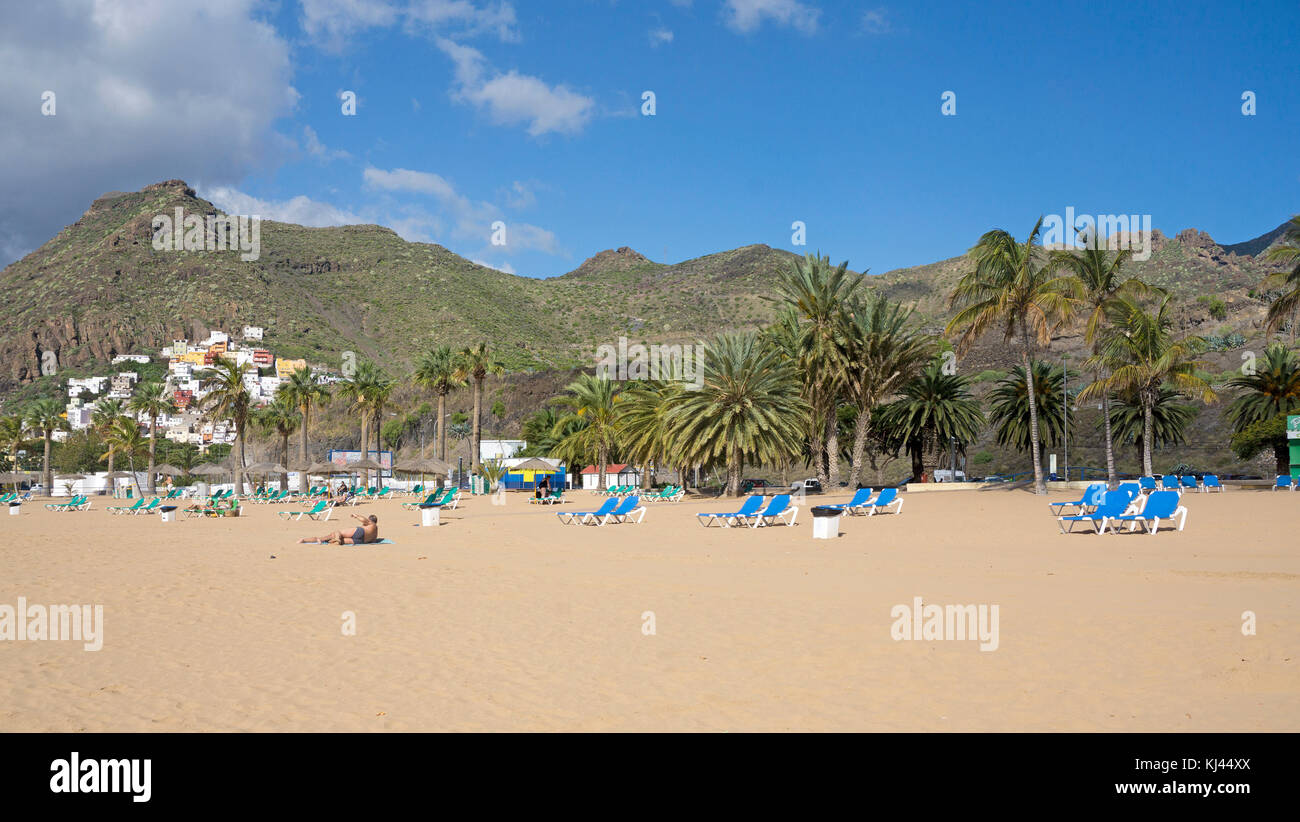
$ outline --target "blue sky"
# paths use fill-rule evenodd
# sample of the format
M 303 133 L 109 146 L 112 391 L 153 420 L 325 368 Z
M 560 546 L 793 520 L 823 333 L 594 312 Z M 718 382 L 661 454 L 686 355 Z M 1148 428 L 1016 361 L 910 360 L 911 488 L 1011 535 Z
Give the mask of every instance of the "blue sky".
M 69 191 L 60 222 L 35 241 L 0 237 L 3 247 L 31 249 L 74 218 L 103 190 L 133 188 L 180 176 L 227 210 L 316 224 L 373 221 L 496 267 L 535 277 L 564 273 L 601 249 L 628 245 L 656 260 L 672 262 L 752 243 L 823 253 L 877 273 L 958 255 L 992 226 L 1023 235 L 1041 213 L 1147 214 L 1165 234 L 1196 226 L 1224 244 L 1251 239 L 1300 210 L 1299 5 L 1290 3 L 1211 4 L 1107 2 L 1052 10 L 1033 3 L 846 3 L 811 0 L 561 0 L 515 3 L 477 0 L 231 0 L 229 8 L 200 23 L 185 59 L 233 73 L 230 82 L 196 90 L 224 113 L 193 113 L 216 137 L 200 150 L 158 150 L 85 174 L 87 192 Z M 126 64 L 111 42 L 98 49 L 107 67 L 142 95 L 174 93 Z M 129 129 L 119 105 L 91 133 Z M 791 246 L 792 221 L 807 225 L 807 247 Z M 343 116 L 339 94 L 357 94 L 356 116 Z M 507 245 L 491 245 L 491 224 L 505 222 Z M 655 92 L 656 115 L 641 115 L 642 91 Z M 945 90 L 956 93 L 956 116 L 940 113 Z M 1244 91 L 1255 92 L 1257 114 L 1242 115 Z M 138 30 L 137 8 L 122 8 L 120 18 Z M 35 147 L 27 165 L 58 162 Z M 0 206 L 0 229 L 20 222 Z M 167 108 L 140 104 L 142 118 Z

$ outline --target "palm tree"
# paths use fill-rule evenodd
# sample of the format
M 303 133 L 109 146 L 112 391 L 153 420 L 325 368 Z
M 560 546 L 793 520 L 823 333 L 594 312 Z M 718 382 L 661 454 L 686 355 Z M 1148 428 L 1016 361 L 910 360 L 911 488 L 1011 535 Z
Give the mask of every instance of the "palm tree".
M 49 398 L 34 400 L 28 407 L 25 416 L 28 428 L 43 437 L 44 443 L 43 477 L 46 494 L 51 495 L 53 490 L 52 479 L 51 453 L 53 434 L 57 431 L 69 431 L 69 425 L 57 400 Z
M 643 487 L 653 481 L 652 467 L 677 467 L 681 476 L 684 470 L 680 461 L 675 461 L 676 451 L 672 446 L 669 412 L 672 399 L 684 389 L 681 383 L 658 381 L 635 382 L 623 392 L 619 406 L 619 431 L 624 453 L 628 460 L 643 467 Z
M 244 379 L 244 374 L 250 367 L 246 364 L 240 365 L 227 358 L 219 357 L 211 368 L 214 373 L 202 380 L 202 387 L 208 391 L 200 403 L 200 409 L 210 421 L 230 419 L 236 427 L 236 454 L 234 469 L 234 478 L 236 493 L 244 493 L 244 478 L 245 452 L 252 398 Z
M 867 442 L 872 432 L 872 415 L 880 404 L 923 370 L 935 356 L 935 340 L 911 323 L 912 311 L 881 297 L 872 296 L 864 301 L 853 303 L 847 327 L 847 343 L 845 347 L 846 382 L 847 394 L 856 408 L 851 452 L 849 484 L 854 487 L 858 484 Z
M 1195 406 L 1179 401 L 1185 398 L 1178 392 L 1162 386 L 1150 410 L 1152 444 L 1155 450 L 1184 444 L 1186 428 L 1196 416 L 1197 410 Z M 1146 410 L 1140 398 L 1134 392 L 1116 393 L 1109 406 L 1110 422 L 1117 443 L 1133 445 L 1140 460 L 1144 450 L 1146 419 Z
M 679 391 L 667 399 L 670 448 L 679 451 L 686 464 L 725 467 L 727 477 L 726 494 L 739 495 L 745 464 L 776 464 L 800 452 L 811 406 L 803 399 L 799 377 L 793 365 L 770 347 L 761 345 L 755 333 L 717 335 L 707 346 L 708 356 L 703 365 L 703 380 L 700 390 Z
M 1120 268 L 1132 257 L 1132 251 L 1127 249 L 1111 253 L 1102 248 L 1094 235 L 1082 251 L 1057 250 L 1051 253 L 1052 263 L 1070 272 L 1077 281 L 1081 304 L 1089 312 L 1085 322 L 1085 342 L 1093 347 L 1093 354 L 1097 353 L 1096 345 L 1107 321 L 1106 311 L 1121 294 L 1142 295 L 1151 292 L 1150 287 L 1138 278 L 1121 279 Z M 1110 394 L 1104 391 L 1101 397 L 1108 483 L 1111 488 L 1117 487 L 1118 478 L 1115 466 L 1109 408 Z M 1099 372 L 1093 372 L 1094 380 L 1104 376 Z
M 25 422 L 22 416 L 17 413 L 0 417 L 0 445 L 3 445 L 10 459 L 12 472 L 19 472 L 18 459 L 18 454 L 26 437 L 27 430 Z M 14 492 L 18 489 L 17 480 L 15 477 L 14 486 Z
M 924 455 L 938 451 L 942 444 L 955 440 L 962 445 L 974 441 L 985 425 L 985 419 L 978 401 L 973 398 L 969 389 L 969 378 L 955 374 L 945 374 L 941 363 L 935 362 L 902 387 L 899 398 L 878 409 L 882 427 L 902 439 L 912 463 L 912 479 L 917 482 L 924 471 Z
M 125 415 L 125 407 L 121 400 L 105 398 L 95 403 L 91 415 L 91 425 L 103 438 L 117 418 Z M 108 461 L 107 470 L 109 474 L 113 473 L 116 454 L 110 450 L 108 454 Z
M 570 466 L 579 466 L 591 459 L 597 467 L 599 490 L 605 490 L 605 468 L 617 441 L 619 423 L 616 405 L 621 399 L 620 387 L 611 380 L 581 373 L 577 379 L 566 387 L 567 395 L 557 398 L 554 402 L 567 410 L 556 423 L 552 433 L 561 438 L 551 455 L 565 460 Z
M 340 396 L 349 402 L 349 412 L 359 414 L 361 427 L 360 448 L 363 460 L 368 459 L 370 451 L 369 434 L 371 422 L 375 422 L 377 441 L 378 437 L 379 416 L 382 412 L 382 407 L 391 395 L 395 383 L 373 362 L 367 360 L 359 363 L 351 379 L 344 382 L 340 389 Z M 365 484 L 370 485 L 370 469 L 365 470 Z
M 959 355 L 965 354 L 986 331 L 998 329 L 1007 343 L 1019 337 L 1022 366 L 1032 382 L 1033 374 L 1030 367 L 1036 346 L 1048 346 L 1053 332 L 1070 317 L 1079 290 L 1073 278 L 1056 274 L 1056 267 L 1049 264 L 1046 252 L 1037 244 L 1043 221 L 1041 217 L 1022 244 L 1005 230 L 992 230 L 983 235 L 969 253 L 975 264 L 974 269 L 961 277 L 950 298 L 950 305 L 961 307 L 948 324 L 946 333 L 960 332 L 956 348 Z M 1046 494 L 1046 486 L 1041 464 L 1036 393 L 1031 388 L 1029 394 L 1031 457 L 1035 478 L 1035 493 Z
M 1109 376 L 1093 382 L 1080 393 L 1080 399 L 1094 399 L 1106 393 L 1131 394 L 1144 409 L 1143 472 L 1152 475 L 1153 433 L 1153 411 L 1162 387 L 1168 383 L 1181 393 L 1199 395 L 1205 403 L 1213 402 L 1217 397 L 1209 383 L 1197 375 L 1196 370 L 1202 363 L 1195 358 L 1205 347 L 1205 341 L 1198 336 L 1175 338 L 1171 332 L 1171 297 L 1163 294 L 1150 312 L 1134 296 L 1118 297 L 1107 309 L 1110 327 L 1103 332 L 1097 354 L 1087 360 L 1088 367 L 1109 371 Z
M 487 347 L 486 343 L 481 343 L 475 347 L 462 349 L 459 353 L 455 377 L 459 380 L 473 379 L 473 401 L 472 468 L 477 473 L 480 463 L 481 441 L 481 407 L 483 383 L 487 375 L 501 375 L 505 373 L 505 367 Z
M 1272 301 L 1266 318 L 1266 333 L 1275 333 L 1287 319 L 1291 320 L 1291 332 L 1293 344 L 1296 337 L 1296 315 L 1300 308 L 1300 214 L 1292 217 L 1285 235 L 1285 242 L 1268 250 L 1266 259 L 1279 262 L 1292 267 L 1290 271 L 1272 275 L 1268 280 L 1282 283 L 1290 289 Z
M 560 416 L 553 407 L 549 405 L 541 408 L 525 419 L 522 428 L 522 435 L 527 445 L 521 456 L 549 456 L 558 442 L 563 437 L 558 437 L 553 433 Z
M 1240 434 L 1249 426 L 1281 415 L 1300 412 L 1300 357 L 1280 343 L 1276 342 L 1266 348 L 1262 364 L 1258 362 L 1254 374 L 1239 376 L 1228 381 L 1228 387 L 1243 390 L 1226 409 L 1225 416 L 1232 425 L 1235 433 Z M 1289 448 L 1285 439 L 1274 442 L 1274 452 L 1278 474 L 1289 473 Z
M 445 404 L 447 395 L 454 389 L 464 385 L 464 379 L 459 376 L 456 359 L 449 346 L 443 345 L 426 352 L 419 362 L 414 373 L 414 380 L 416 384 L 433 392 L 437 398 L 437 426 L 438 458 L 445 461 L 447 457 L 447 428 Z
M 312 408 L 327 405 L 332 396 L 327 385 L 319 384 L 309 365 L 292 372 L 287 382 L 281 384 L 277 397 L 283 395 L 299 409 L 301 424 L 299 429 L 300 433 L 299 461 L 304 469 L 310 463 L 309 450 L 309 428 Z M 305 471 L 300 474 L 300 490 L 305 490 L 307 479 Z
M 792 313 L 783 323 L 797 322 L 797 330 L 789 329 L 785 333 L 794 335 L 793 346 L 799 373 L 803 380 L 803 394 L 811 408 L 810 435 L 815 444 L 813 452 L 819 479 L 825 489 L 837 485 L 839 476 L 839 457 L 837 409 L 846 374 L 844 359 L 846 303 L 862 284 L 861 276 L 847 270 L 847 261 L 833 268 L 828 257 L 809 254 L 780 272 L 774 287 L 775 299 L 784 303 Z
M 147 453 L 147 442 L 140 431 L 138 421 L 129 417 L 120 415 L 111 419 L 106 426 L 103 437 L 108 449 L 99 459 L 108 459 L 111 463 L 114 458 L 120 456 L 127 459 L 132 480 L 136 486 L 137 493 L 142 494 L 135 469 L 135 459 Z
M 1073 411 L 1061 408 L 1065 381 L 1064 369 L 1047 362 L 1037 361 L 1033 365 L 1032 379 L 1027 381 L 1023 367 L 1017 366 L 1005 377 L 999 380 L 988 398 L 991 402 L 990 422 L 996 429 L 996 443 L 1024 452 L 1030 448 L 1029 419 L 1026 382 L 1032 382 L 1038 411 L 1038 419 L 1041 441 L 1052 447 L 1062 441 L 1067 427 L 1075 424 Z
M 299 406 L 293 397 L 286 391 L 287 385 L 278 390 L 269 404 L 255 413 L 256 424 L 265 432 L 275 434 L 281 438 L 281 464 L 287 467 L 288 461 L 288 444 L 290 436 L 298 430 L 301 422 Z M 282 474 L 280 480 L 280 489 L 287 489 L 288 483 L 287 474 Z
M 163 382 L 152 381 L 141 383 L 127 403 L 127 410 L 138 417 L 143 415 L 149 418 L 149 451 L 147 481 L 148 494 L 154 494 L 156 489 L 156 478 L 155 473 L 157 420 L 159 416 L 176 412 L 176 406 L 172 398 L 167 392 L 167 387 Z

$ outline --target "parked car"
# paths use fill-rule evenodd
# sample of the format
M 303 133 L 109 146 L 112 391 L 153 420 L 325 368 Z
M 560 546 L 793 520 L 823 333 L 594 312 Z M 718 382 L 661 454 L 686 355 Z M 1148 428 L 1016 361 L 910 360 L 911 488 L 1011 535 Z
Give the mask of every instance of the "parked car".
M 764 493 L 773 486 L 767 480 L 754 478 L 756 479 L 747 479 L 742 482 L 742 493 Z
M 819 480 L 816 478 L 809 478 L 795 482 L 791 487 L 792 494 L 802 492 L 806 494 L 820 494 L 823 490 Z

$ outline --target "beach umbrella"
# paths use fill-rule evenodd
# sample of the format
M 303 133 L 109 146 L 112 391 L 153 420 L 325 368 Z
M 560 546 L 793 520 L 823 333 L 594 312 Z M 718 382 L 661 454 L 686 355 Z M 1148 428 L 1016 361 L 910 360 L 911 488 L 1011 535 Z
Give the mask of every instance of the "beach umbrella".
M 155 473 L 167 476 L 176 477 L 184 475 L 185 471 L 178 467 L 168 464 L 162 464 L 155 467 Z
M 214 463 L 205 463 L 192 470 L 192 474 L 200 476 L 214 476 L 228 473 L 233 469 Z
M 373 459 L 364 459 L 354 462 L 348 463 L 348 468 L 354 471 L 381 471 L 385 467 Z
M 514 471 L 523 471 L 527 470 L 538 471 L 558 471 L 557 467 L 542 459 L 533 457 L 507 470 Z
M 262 475 L 277 474 L 282 474 L 287 473 L 287 469 L 283 466 L 272 462 L 261 462 L 248 466 L 245 470 L 246 473 Z

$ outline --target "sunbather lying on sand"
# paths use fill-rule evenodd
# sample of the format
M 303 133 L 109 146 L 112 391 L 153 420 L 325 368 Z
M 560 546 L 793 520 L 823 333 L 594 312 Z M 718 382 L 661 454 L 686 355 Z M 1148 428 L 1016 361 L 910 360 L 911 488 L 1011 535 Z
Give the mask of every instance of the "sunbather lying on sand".
M 352 517 L 363 523 L 350 532 L 338 531 L 323 537 L 313 538 L 306 538 L 299 540 L 299 544 L 323 544 L 356 545 L 376 542 L 379 538 L 378 533 L 377 517 L 373 514 L 366 516 L 351 513 Z

